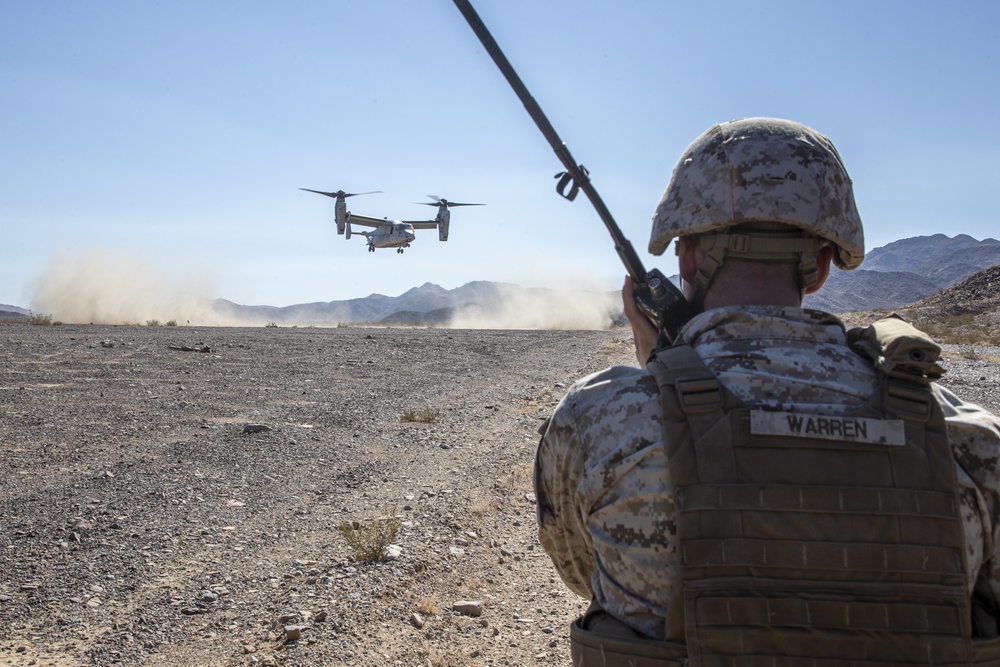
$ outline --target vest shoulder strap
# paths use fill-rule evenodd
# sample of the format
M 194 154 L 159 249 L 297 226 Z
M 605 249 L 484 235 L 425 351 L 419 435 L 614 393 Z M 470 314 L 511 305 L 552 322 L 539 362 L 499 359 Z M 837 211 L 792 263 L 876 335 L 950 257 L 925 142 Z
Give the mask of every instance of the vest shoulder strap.
M 690 344 L 679 344 L 656 351 L 646 366 L 658 384 L 662 413 L 665 426 L 669 423 L 676 425 L 685 424 L 695 441 L 725 417 L 726 413 L 744 405 L 742 401 L 725 388 L 714 373 L 704 362 Z M 667 440 L 668 456 L 674 456 L 677 443 L 675 439 Z

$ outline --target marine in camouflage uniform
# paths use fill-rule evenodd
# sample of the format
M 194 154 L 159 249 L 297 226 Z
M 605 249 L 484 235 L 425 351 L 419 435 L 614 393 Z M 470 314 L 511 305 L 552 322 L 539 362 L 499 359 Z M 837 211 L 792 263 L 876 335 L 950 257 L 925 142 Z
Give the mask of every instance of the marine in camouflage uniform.
M 863 237 L 849 178 L 831 142 L 806 126 L 774 119 L 747 119 L 714 127 L 696 140 L 682 157 L 654 217 L 650 251 L 660 255 L 673 237 L 695 235 L 702 259 L 686 291 L 698 314 L 681 329 L 677 343 L 689 343 L 724 387 L 747 404 L 783 412 L 843 414 L 868 402 L 879 381 L 875 367 L 850 348 L 843 324 L 833 315 L 792 306 L 750 304 L 717 306 L 705 301 L 716 270 L 729 258 L 798 263 L 800 295 L 816 289 L 825 277 L 815 272 L 816 258 L 826 252 L 842 269 L 856 268 L 864 257 Z M 656 640 L 664 638 L 669 608 L 677 585 L 676 515 L 657 384 L 647 369 L 618 366 L 581 379 L 568 392 L 542 430 L 535 471 L 540 540 L 566 585 L 616 622 L 626 632 Z M 961 518 L 965 537 L 966 590 L 970 597 L 977 582 L 1000 600 L 1000 568 L 994 555 L 1000 545 L 1000 465 L 1000 419 L 934 384 L 932 393 L 943 410 L 956 469 Z M 804 231 L 792 241 L 780 234 L 779 242 L 733 241 L 743 225 L 761 222 L 793 226 Z M 648 352 L 639 345 L 640 363 Z
M 552 416 L 537 452 L 536 481 L 541 542 L 567 586 L 581 597 L 596 600 L 604 610 L 647 637 L 661 639 L 676 576 L 672 488 L 662 435 L 658 387 L 650 374 L 642 369 L 619 366 L 586 377 L 571 387 Z M 681 340 L 690 342 L 726 387 L 745 401 L 787 411 L 814 412 L 821 407 L 834 414 L 865 403 L 877 383 L 873 367 L 848 347 L 843 326 L 836 317 L 813 310 L 771 307 L 718 308 L 697 316 L 680 332 Z M 959 476 L 967 549 L 967 572 L 978 573 L 984 568 L 994 595 L 1000 598 L 1000 568 L 992 557 L 1000 547 L 1000 531 L 994 532 L 1000 507 L 1000 472 L 997 461 L 1000 421 L 991 413 L 961 400 L 939 386 L 934 391 L 944 407 Z M 967 581 L 970 594 L 976 579 Z

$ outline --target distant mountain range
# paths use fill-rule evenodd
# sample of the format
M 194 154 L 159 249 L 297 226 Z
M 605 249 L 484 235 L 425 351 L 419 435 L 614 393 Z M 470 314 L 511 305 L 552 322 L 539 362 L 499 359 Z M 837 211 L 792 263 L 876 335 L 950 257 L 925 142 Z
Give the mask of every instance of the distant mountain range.
M 262 306 L 244 306 L 222 299 L 214 301 L 216 311 L 237 320 L 252 320 L 279 323 L 377 323 L 382 324 L 399 323 L 440 323 L 448 321 L 457 308 L 469 304 L 487 304 L 499 301 L 514 291 L 523 289 L 516 285 L 485 281 L 474 281 L 457 288 L 449 290 L 428 282 L 395 297 L 378 294 L 347 300 L 298 304 L 284 307 Z
M 562 308 L 568 303 L 580 305 L 590 302 L 589 308 L 610 321 L 622 321 L 618 294 L 578 292 L 570 295 L 554 290 L 522 288 L 514 284 L 476 281 L 451 290 L 429 283 L 413 288 L 396 298 L 375 294 L 363 298 L 323 303 L 302 304 L 280 308 L 265 306 L 242 306 L 226 301 L 217 301 L 217 309 L 235 318 L 278 323 L 314 323 L 443 324 L 471 313 L 483 314 L 500 311 L 524 311 L 528 302 L 533 309 Z M 991 238 L 980 241 L 964 234 L 953 237 L 937 234 L 900 240 L 872 250 L 867 254 L 861 269 L 850 271 L 833 270 L 823 289 L 805 299 L 805 306 L 835 313 L 882 308 L 895 308 L 916 302 L 954 285 L 984 269 L 1000 264 L 1000 241 Z
M 895 308 L 918 301 L 956 284 L 984 269 L 1000 264 L 1000 241 L 990 238 L 979 241 L 967 235 L 947 236 L 942 234 L 901 239 L 868 252 L 860 269 L 849 272 L 833 269 L 825 286 L 817 293 L 806 297 L 804 303 L 808 307 L 835 313 L 878 308 Z
M 0 304 L 0 320 L 26 320 L 30 315 L 30 311 L 26 309 L 11 305 L 4 304 Z
M 508 283 L 474 281 L 450 290 L 428 282 L 395 297 L 378 294 L 347 300 L 298 304 L 284 307 L 240 305 L 220 298 L 212 303 L 213 309 L 225 323 L 251 325 L 327 325 L 366 323 L 386 325 L 450 325 L 463 328 L 601 328 L 622 320 L 619 292 L 595 292 L 524 288 Z M 987 268 L 1000 265 L 1000 241 L 991 238 L 980 241 L 964 234 L 953 237 L 940 234 L 902 239 L 868 252 L 861 269 L 849 272 L 834 269 L 821 292 L 806 297 L 804 306 L 836 313 L 900 307 L 925 299 Z M 0 304 L 0 320 L 26 319 L 30 312 L 23 308 Z
M 448 325 L 458 328 L 567 329 L 604 329 L 621 316 L 620 295 L 616 292 L 595 292 L 538 288 L 524 288 L 514 284 L 485 281 L 475 281 L 450 290 L 431 283 L 415 287 L 396 297 L 373 294 L 367 297 L 340 301 L 300 304 L 284 307 L 260 306 L 243 306 L 224 300 L 214 301 L 214 311 L 226 320 L 251 324 L 322 325 L 364 323 L 383 325 Z

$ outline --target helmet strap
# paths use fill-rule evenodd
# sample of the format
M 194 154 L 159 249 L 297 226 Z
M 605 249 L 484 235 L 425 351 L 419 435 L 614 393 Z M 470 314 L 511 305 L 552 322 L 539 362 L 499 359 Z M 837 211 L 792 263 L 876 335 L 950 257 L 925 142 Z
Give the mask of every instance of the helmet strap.
M 799 287 L 801 295 L 805 295 L 806 289 L 817 283 L 818 279 L 816 264 L 820 248 L 825 244 L 824 240 L 800 231 L 762 231 L 741 229 L 740 231 L 713 232 L 699 234 L 699 240 L 704 259 L 698 267 L 691 303 L 696 312 L 703 310 L 704 298 L 709 285 L 725 258 L 774 263 L 797 263 L 799 267 Z

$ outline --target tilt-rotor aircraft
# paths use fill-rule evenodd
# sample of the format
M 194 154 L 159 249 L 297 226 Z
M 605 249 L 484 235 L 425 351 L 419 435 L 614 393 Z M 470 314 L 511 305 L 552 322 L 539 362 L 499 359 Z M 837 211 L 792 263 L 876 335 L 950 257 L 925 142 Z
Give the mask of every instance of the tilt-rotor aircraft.
M 439 240 L 443 242 L 448 240 L 451 213 L 449 208 L 459 206 L 476 206 L 481 204 L 452 202 L 446 199 L 433 195 L 428 195 L 435 203 L 421 202 L 419 204 L 438 207 L 435 220 L 413 221 L 406 221 L 382 219 L 354 214 L 347 210 L 346 197 L 382 192 L 348 193 L 343 191 L 329 192 L 300 188 L 302 190 L 324 195 L 335 199 L 335 218 L 338 234 L 345 235 L 345 240 L 352 236 L 352 225 L 361 225 L 374 228 L 372 232 L 365 231 L 355 232 L 366 237 L 368 252 L 374 252 L 376 248 L 396 248 L 397 253 L 402 253 L 415 239 L 415 229 L 437 229 L 439 233 Z

